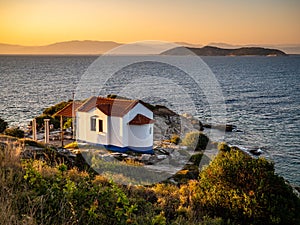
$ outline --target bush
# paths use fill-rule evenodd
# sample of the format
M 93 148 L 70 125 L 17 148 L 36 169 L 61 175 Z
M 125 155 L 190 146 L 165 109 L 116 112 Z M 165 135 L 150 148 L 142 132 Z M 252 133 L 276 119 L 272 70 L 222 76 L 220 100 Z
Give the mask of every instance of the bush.
M 57 104 L 53 106 L 51 106 L 47 108 L 43 111 L 43 114 L 51 116 L 57 112 L 62 109 L 68 104 L 69 104 L 71 100 L 68 102 L 64 102 L 64 101 Z
M 218 143 L 218 150 L 222 152 L 229 152 L 231 148 L 228 146 L 226 142 L 222 142 Z
M 158 199 L 157 198 L 157 203 L 160 208 L 161 208 L 164 215 L 167 219 L 167 222 L 169 222 L 177 217 L 177 211 L 180 204 L 180 195 L 178 187 L 174 186 L 175 185 L 163 184 L 158 184 L 153 187 L 154 192 L 155 192 Z
M 71 149 L 78 149 L 79 147 L 78 148 L 78 144 L 75 140 L 75 142 L 72 142 L 64 146 L 64 148 Z
M 37 129 L 41 129 L 44 128 L 44 119 L 50 119 L 49 124 L 53 124 L 54 128 L 57 129 L 60 127 L 60 121 L 59 117 L 55 118 L 57 117 L 54 118 L 48 115 L 43 115 L 36 117 Z
M 20 128 L 7 128 L 4 132 L 5 135 L 7 135 L 19 138 L 23 138 L 24 136 L 24 131 L 19 129 Z
M 8 123 L 1 118 L 0 119 L 0 133 L 3 133 L 7 127 L 8 125 Z
M 73 122 L 72 118 L 67 118 L 67 121 L 64 123 L 63 128 L 64 129 L 72 128 L 72 120 Z
M 202 171 L 200 175 L 200 179 L 197 183 L 189 186 L 190 190 L 191 207 L 197 218 L 201 218 L 205 215 L 213 217 L 221 217 L 226 221 L 231 221 L 231 224 L 300 224 L 300 200 L 293 192 L 292 188 L 285 183 L 284 179 L 275 174 L 274 165 L 270 162 L 263 158 L 255 159 L 240 151 L 232 151 L 220 152 L 207 168 Z
M 182 145 L 186 146 L 191 149 L 200 150 L 205 150 L 207 145 L 209 141 L 209 138 L 203 133 L 199 131 L 194 131 L 187 133 L 183 140 L 182 141 Z

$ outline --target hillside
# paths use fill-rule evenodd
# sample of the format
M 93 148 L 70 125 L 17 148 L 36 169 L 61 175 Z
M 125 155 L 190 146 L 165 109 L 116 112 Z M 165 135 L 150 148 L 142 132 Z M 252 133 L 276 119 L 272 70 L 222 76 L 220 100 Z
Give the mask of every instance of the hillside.
M 46 146 L 44 151 L 40 153 L 40 160 L 22 159 L 24 152 L 23 148 L 29 148 L 28 144 L 42 145 L 29 140 L 17 140 L 13 138 L 10 142 L 6 141 L 0 147 L 0 206 L 1 224 L 31 225 L 36 224 L 106 224 L 135 225 L 150 224 L 155 225 L 180 224 L 184 225 L 227 224 L 235 225 L 240 224 L 299 224 L 300 220 L 300 201 L 293 189 L 284 180 L 275 173 L 274 164 L 263 158 L 252 158 L 238 149 L 228 147 L 219 149 L 219 152 L 209 165 L 199 172 L 198 176 L 192 178 L 185 167 L 175 175 L 183 181 L 180 185 L 173 182 L 163 182 L 151 185 L 124 185 L 122 172 L 139 170 L 134 175 L 146 174 L 141 164 L 130 161 L 117 164 L 116 161 L 106 161 L 99 158 L 97 153 L 91 157 L 92 167 L 118 169 L 121 174 L 97 174 L 86 165 L 79 168 L 66 163 L 65 159 L 55 153 L 50 146 Z M 197 166 L 203 155 L 201 152 L 192 158 L 190 166 Z M 118 183 L 108 178 L 107 175 L 112 176 Z
M 257 47 L 244 47 L 232 49 L 224 48 L 220 48 L 212 46 L 204 46 L 206 47 L 198 48 L 189 48 L 179 47 L 168 50 L 162 53 L 162 55 L 189 55 L 194 53 L 195 54 L 201 56 L 286 56 L 287 54 L 280 50 L 276 49 L 272 49 Z
M 42 46 L 24 46 L 18 45 L 0 44 L 0 54 L 56 54 L 102 54 L 112 49 L 121 45 L 122 44 L 111 41 L 88 41 L 90 40 L 83 41 L 79 41 L 75 40 L 75 41 L 60 42 L 48 45 Z

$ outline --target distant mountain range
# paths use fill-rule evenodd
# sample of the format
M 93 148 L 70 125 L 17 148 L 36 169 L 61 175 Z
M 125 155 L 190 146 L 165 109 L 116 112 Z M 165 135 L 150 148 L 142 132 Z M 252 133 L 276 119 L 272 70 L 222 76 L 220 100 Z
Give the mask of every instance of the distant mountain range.
M 90 55 L 99 55 L 107 52 L 124 44 L 111 41 L 93 41 L 87 40 L 83 41 L 79 41 L 74 41 L 60 42 L 48 45 L 40 46 L 28 46 L 5 44 L 0 44 L 0 54 L 48 54 L 52 55 L 56 54 L 77 55 L 75 54 L 81 55 L 85 54 Z M 182 42 L 177 42 L 178 45 L 187 47 L 191 49 L 197 54 L 204 55 L 224 55 L 232 54 L 227 52 L 229 52 L 235 49 L 234 55 L 238 55 L 243 53 L 237 53 L 238 49 L 242 48 L 244 53 L 248 48 L 247 53 L 251 48 L 252 54 L 265 55 L 259 50 L 260 46 L 254 45 L 232 45 L 224 43 L 210 43 L 209 45 L 212 49 L 207 48 L 208 46 L 204 47 L 201 45 L 193 44 Z M 290 54 L 300 54 L 300 45 L 267 45 L 263 47 L 273 50 L 277 50 L 274 55 L 281 55 L 285 53 Z M 159 46 L 151 46 L 151 47 L 144 45 L 145 52 L 159 52 L 159 48 L 164 49 L 164 45 Z M 213 50 L 214 46 L 220 49 Z M 142 44 L 136 44 L 136 46 L 142 46 Z M 271 51 L 268 55 L 274 54 Z M 208 52 L 204 54 L 203 51 Z
M 230 49 L 226 48 L 220 48 L 212 46 L 204 46 L 206 47 L 198 48 L 191 48 L 179 47 L 168 50 L 160 54 L 165 55 L 188 55 L 195 54 L 201 56 L 287 56 L 285 55 L 287 54 L 282 51 L 275 49 L 270 49 L 258 47 L 246 47 Z
M 111 41 L 91 41 L 87 40 L 85 41 L 74 41 L 60 42 L 48 45 L 42 46 L 24 46 L 18 45 L 0 44 L 0 54 L 89 54 L 93 55 L 102 54 L 112 49 L 121 45 L 122 44 Z

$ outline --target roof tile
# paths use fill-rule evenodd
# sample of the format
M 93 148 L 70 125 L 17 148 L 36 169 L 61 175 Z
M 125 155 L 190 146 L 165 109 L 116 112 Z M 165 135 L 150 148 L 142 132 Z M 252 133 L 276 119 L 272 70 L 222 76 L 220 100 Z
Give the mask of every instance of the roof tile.
M 139 102 L 138 100 L 134 100 L 114 99 L 110 98 L 98 97 L 93 96 L 84 103 L 78 110 L 79 111 L 83 112 L 87 112 L 96 107 L 100 110 L 106 115 L 111 116 L 122 117 L 129 112 L 132 108 L 136 106 Z
M 73 102 L 71 102 L 65 106 L 65 107 L 54 114 L 54 116 L 72 117 L 74 117 L 75 113 L 75 112 L 82 104 L 82 102 L 75 101 L 73 105 Z

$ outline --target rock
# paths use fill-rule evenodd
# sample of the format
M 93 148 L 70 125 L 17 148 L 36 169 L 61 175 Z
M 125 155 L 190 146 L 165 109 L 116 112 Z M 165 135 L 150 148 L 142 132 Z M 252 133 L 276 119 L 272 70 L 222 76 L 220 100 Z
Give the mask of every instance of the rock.
M 154 141 L 165 140 L 170 140 L 171 138 L 174 134 L 180 136 L 180 137 L 184 137 L 186 133 L 191 131 L 194 130 L 198 130 L 202 131 L 203 130 L 203 126 L 199 119 L 189 114 L 187 114 L 179 115 L 169 109 L 165 107 L 160 106 L 156 106 L 157 108 L 153 111 L 154 113 L 154 120 L 156 121 L 154 125 Z
M 167 156 L 165 155 L 157 155 L 157 159 L 159 160 L 163 160 L 167 158 Z
M 176 148 L 177 150 L 177 146 L 174 146 L 174 148 L 165 148 L 164 151 L 168 153 L 165 155 L 169 155 L 172 154 L 175 150 Z
M 157 152 L 164 155 L 169 155 L 170 153 L 164 149 L 162 148 L 158 148 L 157 150 L 156 148 L 156 152 Z
M 188 119 L 192 119 L 193 117 L 191 114 L 187 113 L 183 113 L 182 116 Z
M 103 160 L 107 162 L 111 162 L 116 161 L 115 156 L 114 156 L 110 154 L 107 154 L 103 155 L 98 156 Z
M 237 126 L 231 124 L 221 125 L 219 124 L 215 125 L 207 124 L 203 124 L 203 127 L 206 128 L 212 129 L 225 130 L 227 132 L 231 132 L 235 130 L 237 130 Z
M 238 128 L 234 125 L 228 124 L 225 126 L 225 131 L 230 132 L 231 132 L 235 129 L 236 129 Z
M 151 156 L 152 155 L 146 154 L 142 154 L 139 159 L 141 162 L 146 162 L 150 160 Z
M 254 155 L 258 156 L 262 154 L 264 152 L 260 149 L 250 149 L 249 152 Z
M 203 127 L 206 128 L 211 128 L 213 127 L 209 124 L 203 124 Z

